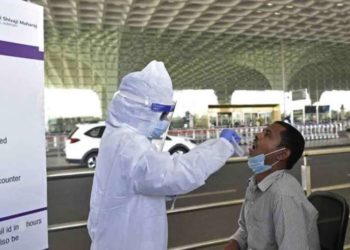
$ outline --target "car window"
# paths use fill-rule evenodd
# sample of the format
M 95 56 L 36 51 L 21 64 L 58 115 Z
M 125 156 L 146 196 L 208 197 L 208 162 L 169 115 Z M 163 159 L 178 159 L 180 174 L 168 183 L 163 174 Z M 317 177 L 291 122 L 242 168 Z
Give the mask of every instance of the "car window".
M 90 131 L 85 132 L 85 135 L 95 138 L 101 138 L 104 130 L 105 128 L 104 126 L 100 126 L 89 130 Z
M 69 133 L 67 138 L 71 138 L 74 133 L 78 130 L 78 129 L 77 125 L 75 128 L 74 126 L 74 130 L 73 128 L 70 133 Z
M 105 126 L 102 126 L 100 130 L 100 134 L 99 137 L 101 138 L 105 129 Z

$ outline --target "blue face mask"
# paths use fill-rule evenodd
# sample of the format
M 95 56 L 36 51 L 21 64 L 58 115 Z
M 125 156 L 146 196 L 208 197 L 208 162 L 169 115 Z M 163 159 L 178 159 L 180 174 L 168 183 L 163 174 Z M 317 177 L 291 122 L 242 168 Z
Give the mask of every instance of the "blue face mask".
M 162 121 L 158 121 L 155 125 L 152 132 L 151 133 L 150 138 L 155 139 L 160 138 L 163 133 L 166 132 L 166 131 L 170 123 L 169 121 L 165 120 L 160 120 Z
M 258 174 L 266 171 L 272 168 L 272 166 L 278 163 L 280 161 L 277 161 L 271 165 L 265 164 L 265 157 L 269 155 L 280 151 L 285 149 L 286 148 L 283 148 L 276 150 L 265 155 L 266 154 L 261 154 L 251 157 L 248 158 L 248 165 L 251 170 L 256 174 Z

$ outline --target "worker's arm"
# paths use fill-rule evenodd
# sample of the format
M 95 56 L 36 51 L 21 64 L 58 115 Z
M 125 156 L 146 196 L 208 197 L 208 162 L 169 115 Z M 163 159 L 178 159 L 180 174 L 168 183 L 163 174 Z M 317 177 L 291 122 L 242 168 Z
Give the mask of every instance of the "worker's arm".
M 233 154 L 234 152 L 233 146 L 224 138 L 220 138 L 207 141 L 199 145 L 186 154 L 177 154 L 173 157 L 167 152 L 160 153 L 153 150 L 148 150 L 138 161 L 135 168 L 131 172 L 131 177 L 134 186 L 135 192 L 148 195 L 176 195 L 188 192 L 193 190 L 204 184 L 206 179 L 213 173 L 220 169 Z

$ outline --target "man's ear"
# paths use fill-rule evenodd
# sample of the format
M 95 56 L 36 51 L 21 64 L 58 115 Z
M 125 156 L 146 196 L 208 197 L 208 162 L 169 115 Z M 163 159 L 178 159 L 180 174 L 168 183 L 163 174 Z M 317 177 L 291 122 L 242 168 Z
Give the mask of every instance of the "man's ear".
M 277 153 L 277 158 L 280 162 L 281 161 L 288 159 L 291 153 L 291 150 L 287 148 L 284 148 L 286 149 L 280 151 L 280 152 Z

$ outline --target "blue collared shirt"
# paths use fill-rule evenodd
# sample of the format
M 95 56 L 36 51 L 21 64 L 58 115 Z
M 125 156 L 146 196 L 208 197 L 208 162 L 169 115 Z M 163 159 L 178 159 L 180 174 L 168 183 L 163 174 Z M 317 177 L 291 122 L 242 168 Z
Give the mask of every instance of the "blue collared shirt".
M 258 250 L 319 250 L 320 248 L 317 224 L 318 212 L 308 200 L 305 195 L 300 185 L 295 178 L 283 170 L 279 170 L 270 174 L 257 184 L 253 175 L 249 180 L 249 184 L 246 192 L 245 201 L 242 206 L 239 221 L 239 228 L 231 238 L 236 240 L 240 246 L 241 250 L 251 249 Z

